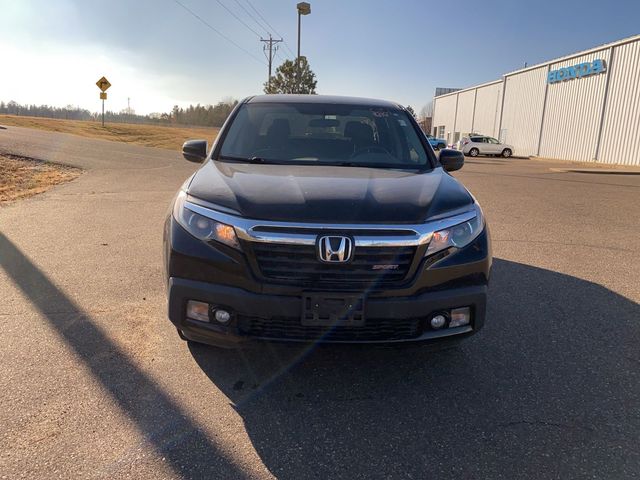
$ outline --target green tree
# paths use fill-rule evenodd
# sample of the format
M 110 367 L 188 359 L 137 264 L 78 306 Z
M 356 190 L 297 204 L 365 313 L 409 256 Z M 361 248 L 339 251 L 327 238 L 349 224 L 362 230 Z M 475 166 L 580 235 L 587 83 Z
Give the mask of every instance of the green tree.
M 415 118 L 417 118 L 414 110 L 409 104 L 406 108 L 407 111 Z
M 296 60 L 285 60 L 276 70 L 275 74 L 271 80 L 271 86 L 268 81 L 264 85 L 264 92 L 268 94 L 291 94 L 295 93 L 308 94 L 315 94 L 317 81 L 315 75 L 311 69 L 305 57 L 300 56 L 300 77 L 298 82 L 296 71 L 297 73 Z

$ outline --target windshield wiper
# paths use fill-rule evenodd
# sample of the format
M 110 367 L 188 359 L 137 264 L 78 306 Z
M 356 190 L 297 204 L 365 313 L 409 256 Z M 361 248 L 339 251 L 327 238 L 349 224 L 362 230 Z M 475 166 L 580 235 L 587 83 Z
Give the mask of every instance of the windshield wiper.
M 317 165 L 338 166 L 352 167 L 369 168 L 395 169 L 402 169 L 411 168 L 411 166 L 399 164 L 368 163 L 360 162 L 345 161 L 341 162 L 332 162 L 328 163 L 321 162 Z
M 258 157 L 256 156 L 248 158 L 246 157 L 242 157 L 223 155 L 219 155 L 218 158 L 220 160 L 228 160 L 237 162 L 250 163 L 270 163 L 262 157 Z

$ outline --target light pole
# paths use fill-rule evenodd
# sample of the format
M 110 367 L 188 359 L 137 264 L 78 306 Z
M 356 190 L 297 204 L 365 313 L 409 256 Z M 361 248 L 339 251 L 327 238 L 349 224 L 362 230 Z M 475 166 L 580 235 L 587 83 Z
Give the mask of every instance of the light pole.
M 296 71 L 296 93 L 299 93 L 300 75 L 300 41 L 301 19 L 301 15 L 309 15 L 311 12 L 311 5 L 306 2 L 301 2 L 297 4 L 298 18 L 298 31 L 297 48 Z

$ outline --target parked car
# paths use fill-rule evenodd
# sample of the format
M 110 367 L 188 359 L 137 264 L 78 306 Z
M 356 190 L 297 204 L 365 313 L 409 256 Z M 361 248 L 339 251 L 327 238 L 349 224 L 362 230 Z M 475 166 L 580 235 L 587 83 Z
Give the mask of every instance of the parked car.
M 499 155 L 507 158 L 513 156 L 514 150 L 511 145 L 504 144 L 492 137 L 478 135 L 476 136 L 464 137 L 460 142 L 460 149 L 465 155 L 473 157 L 480 155 Z
M 464 157 L 460 151 L 444 149 L 437 159 L 410 113 L 396 104 L 379 100 L 315 95 L 268 95 L 246 98 L 235 107 L 209 152 L 205 140 L 187 141 L 183 146 L 183 155 L 189 161 L 204 162 L 176 194 L 164 226 L 165 269 L 168 297 L 168 315 L 182 339 L 225 347 L 237 347 L 263 342 L 405 343 L 455 341 L 477 332 L 484 325 L 487 288 L 492 260 L 489 232 L 480 205 L 458 180 L 448 173 L 463 167 Z
M 434 150 L 440 150 L 448 147 L 445 139 L 440 138 L 437 138 L 432 135 L 428 134 L 426 134 L 426 136 L 430 145 L 431 145 Z

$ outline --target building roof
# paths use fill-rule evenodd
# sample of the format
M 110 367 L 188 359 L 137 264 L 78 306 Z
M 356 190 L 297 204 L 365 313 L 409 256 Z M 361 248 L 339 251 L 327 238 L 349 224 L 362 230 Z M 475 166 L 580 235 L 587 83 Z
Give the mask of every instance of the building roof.
M 448 96 L 452 96 L 458 94 L 463 93 L 467 91 L 485 87 L 488 86 L 499 83 L 502 83 L 503 79 L 496 79 L 498 80 L 494 80 L 473 86 L 457 90 L 453 92 L 448 93 L 436 96 L 433 98 L 440 98 Z
M 640 40 L 640 35 L 633 35 L 635 36 L 628 37 L 612 42 L 604 44 L 564 56 L 555 58 L 547 61 L 523 68 L 505 73 L 499 79 L 477 85 L 466 87 L 460 90 L 453 92 L 437 96 L 433 98 L 442 98 L 448 96 L 456 95 L 471 90 L 494 84 L 503 82 L 505 77 L 506 77 L 532 70 L 552 64 L 561 62 L 602 50 L 624 44 L 634 42 Z
M 628 43 L 640 40 L 640 35 L 636 35 L 628 37 L 619 40 L 607 43 L 594 47 L 557 58 L 513 71 L 504 74 L 503 76 L 510 76 L 552 64 L 561 62 L 609 48 Z

